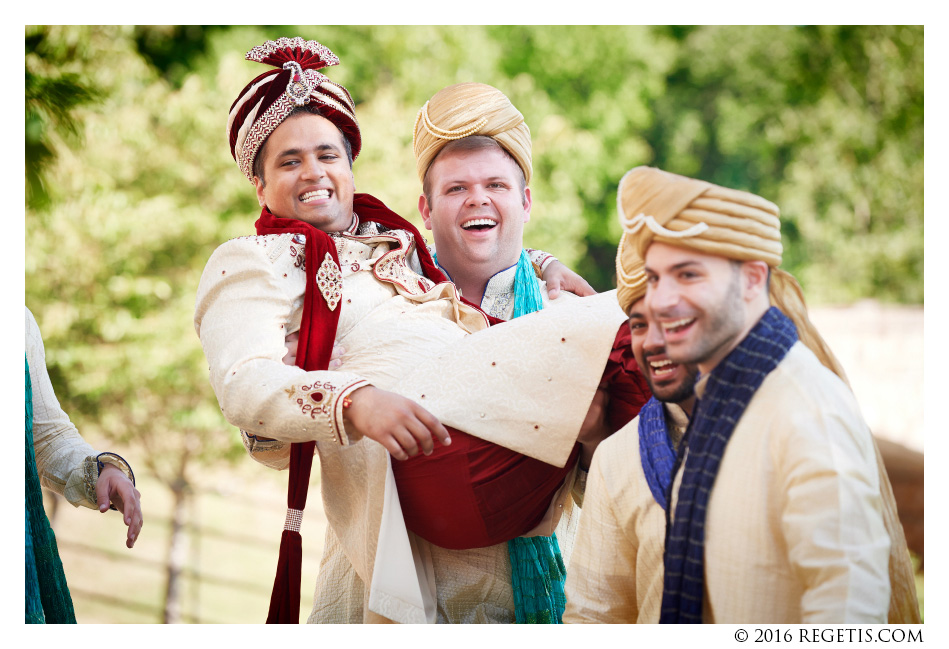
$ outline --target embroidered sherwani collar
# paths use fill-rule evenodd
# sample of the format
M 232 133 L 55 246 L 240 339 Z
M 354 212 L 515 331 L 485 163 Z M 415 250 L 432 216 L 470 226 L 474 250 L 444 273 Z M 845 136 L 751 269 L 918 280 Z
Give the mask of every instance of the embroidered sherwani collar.
M 517 264 L 515 264 L 495 274 L 489 279 L 484 292 L 484 298 L 513 294 L 516 276 Z

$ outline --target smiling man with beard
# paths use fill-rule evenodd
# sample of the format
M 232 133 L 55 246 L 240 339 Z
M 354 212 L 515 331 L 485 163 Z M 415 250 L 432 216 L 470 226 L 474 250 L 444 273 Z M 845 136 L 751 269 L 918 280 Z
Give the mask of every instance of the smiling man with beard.
M 646 404 L 637 420 L 600 445 L 591 468 L 581 526 L 567 584 L 566 622 L 647 622 L 699 620 L 663 599 L 670 586 L 663 564 L 681 571 L 681 550 L 671 554 L 663 547 L 668 534 L 685 537 L 682 531 L 667 530 L 667 522 L 684 516 L 676 507 L 682 473 L 671 491 L 672 477 L 680 464 L 699 454 L 693 445 L 703 444 L 702 420 L 689 429 L 689 420 L 703 404 L 692 395 L 699 367 L 705 371 L 700 396 L 723 363 L 741 367 L 729 350 L 742 343 L 749 283 L 740 260 L 766 258 L 773 274 L 769 300 L 780 309 L 772 318 L 788 313 L 803 345 L 791 347 L 796 355 L 812 353 L 807 387 L 816 380 L 852 410 L 835 425 L 801 422 L 816 408 L 832 405 L 819 394 L 795 399 L 789 411 L 778 396 L 752 399 L 756 422 L 726 446 L 729 474 L 714 481 L 704 538 L 704 551 L 690 552 L 690 564 L 704 558 L 706 587 L 691 591 L 689 601 L 705 601 L 698 609 L 704 621 L 742 622 L 862 617 L 874 606 L 873 619 L 899 623 L 919 623 L 913 573 L 893 496 L 878 450 L 866 447 L 866 433 L 851 398 L 839 390 L 843 370 L 809 320 L 800 290 L 791 276 L 776 268 L 780 253 L 776 206 L 755 196 L 643 167 L 630 171 L 619 184 L 617 204 L 624 232 L 617 254 L 618 301 L 630 317 L 633 351 L 657 399 Z M 849 416 L 864 449 L 828 455 L 814 439 L 842 434 L 834 428 Z M 835 572 L 814 573 L 814 566 L 836 563 L 838 574 L 861 573 L 853 579 L 875 580 L 888 593 L 849 589 L 839 596 L 829 595 Z M 860 524 L 860 534 L 874 527 L 873 538 L 859 541 L 814 531 L 816 525 L 831 528 Z M 839 490 L 818 483 L 855 480 L 856 473 L 834 465 L 862 463 L 861 485 Z M 754 477 L 764 470 L 765 476 L 796 472 L 790 487 Z M 737 460 L 727 454 L 748 454 L 747 444 L 784 449 Z M 838 505 L 837 494 L 862 493 L 863 504 Z M 784 537 L 755 546 L 762 525 Z M 836 552 L 824 546 L 835 538 L 849 544 Z M 648 278 L 641 254 L 647 249 L 651 266 Z M 783 555 L 775 549 L 793 545 L 793 554 Z M 869 572 L 865 557 L 872 556 L 876 566 Z M 889 560 L 882 551 L 888 535 Z M 877 493 L 865 488 L 878 480 Z M 647 298 L 647 278 L 655 294 Z M 817 452 L 818 458 L 796 459 Z M 854 522 L 869 517 L 871 524 Z
M 809 320 L 800 287 L 790 274 L 778 268 L 782 253 L 778 207 L 757 196 L 643 166 L 631 170 L 619 184 L 620 218 L 626 232 L 617 259 L 628 267 L 644 260 L 647 286 L 645 305 L 649 319 L 658 324 L 670 362 L 697 365 L 696 402 L 675 468 L 668 512 L 660 622 L 788 623 L 918 621 L 909 560 L 883 464 L 838 362 Z
M 653 395 L 634 420 L 599 445 L 589 471 L 576 544 L 567 572 L 565 623 L 655 623 L 659 621 L 663 581 L 662 560 L 668 492 L 677 449 L 687 428 L 695 399 L 694 388 L 697 372 L 695 366 L 677 363 L 669 358 L 658 326 L 649 318 L 645 305 L 646 279 L 642 263 L 624 269 L 622 247 L 617 259 L 618 297 L 621 308 L 628 313 L 632 351 Z

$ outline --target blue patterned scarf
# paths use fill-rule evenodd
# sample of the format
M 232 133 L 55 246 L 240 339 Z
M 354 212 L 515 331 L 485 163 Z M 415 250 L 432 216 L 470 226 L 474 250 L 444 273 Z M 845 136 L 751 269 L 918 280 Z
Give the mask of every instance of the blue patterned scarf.
M 676 461 L 676 452 L 667 430 L 664 405 L 653 396 L 640 410 L 638 427 L 640 455 L 643 469 L 650 490 L 656 501 L 663 509 L 667 509 L 667 494 L 672 481 L 673 471 Z
M 710 494 L 727 444 L 734 429 L 757 390 L 768 374 L 773 371 L 798 339 L 796 328 L 790 320 L 775 307 L 771 307 L 741 342 L 708 376 L 706 388 L 701 399 L 697 401 L 689 428 L 680 449 L 676 469 L 682 460 L 684 448 L 689 448 L 672 522 L 667 508 L 666 542 L 664 556 L 664 585 L 660 623 L 701 623 L 704 592 L 704 551 L 706 510 Z
M 25 565 L 26 591 L 25 622 L 29 624 L 58 623 L 76 623 L 73 607 L 53 531 L 50 526 L 43 505 L 43 498 L 37 471 L 33 446 L 33 425 L 32 388 L 27 358 L 26 363 L 25 394 L 25 438 L 26 448 L 25 471 L 25 524 L 26 530 Z

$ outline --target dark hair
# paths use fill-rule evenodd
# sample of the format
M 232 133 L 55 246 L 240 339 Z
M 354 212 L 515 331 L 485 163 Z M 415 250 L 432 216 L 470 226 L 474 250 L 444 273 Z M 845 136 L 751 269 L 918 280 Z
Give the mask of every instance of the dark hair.
M 524 195 L 526 187 L 526 179 L 522 169 L 515 158 L 494 139 L 488 136 L 480 135 L 473 135 L 451 141 L 442 148 L 429 165 L 423 179 L 423 193 L 430 207 L 431 205 L 431 182 L 429 178 L 430 170 L 441 155 L 457 152 L 470 152 L 483 150 L 491 148 L 497 148 L 513 161 L 518 173 L 518 179 L 522 195 Z
M 252 168 L 253 175 L 260 178 L 262 186 L 265 184 L 263 169 L 263 162 L 267 145 L 269 141 L 269 135 L 256 152 Z M 295 116 L 304 113 L 314 114 L 326 118 L 322 114 L 317 106 L 311 103 L 303 106 L 298 106 L 293 109 L 281 123 L 285 122 Z M 337 125 L 337 129 L 340 133 L 344 146 L 350 168 L 352 168 L 353 161 L 352 148 L 351 144 L 349 140 Z

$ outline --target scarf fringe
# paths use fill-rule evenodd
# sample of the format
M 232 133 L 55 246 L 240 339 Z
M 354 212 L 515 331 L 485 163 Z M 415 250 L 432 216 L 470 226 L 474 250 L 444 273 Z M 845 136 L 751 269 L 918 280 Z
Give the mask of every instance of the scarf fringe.
M 566 576 L 566 569 L 556 536 L 519 537 L 508 542 L 509 557 L 512 570 L 512 583 L 515 605 L 515 621 L 519 624 L 561 624 L 566 602 L 564 587 Z

